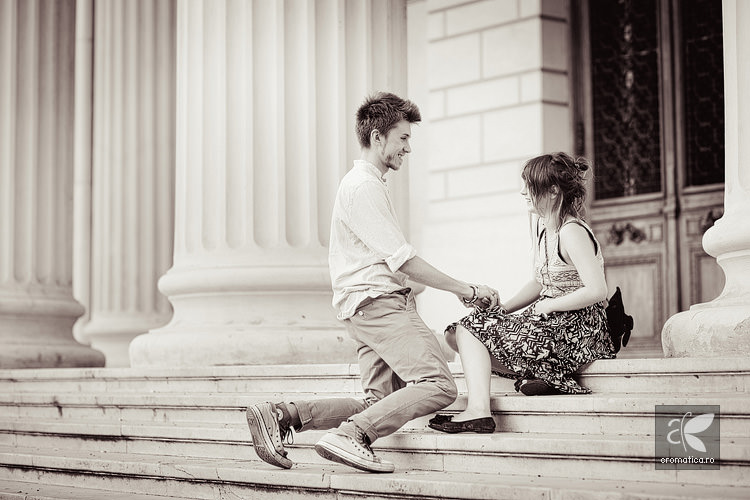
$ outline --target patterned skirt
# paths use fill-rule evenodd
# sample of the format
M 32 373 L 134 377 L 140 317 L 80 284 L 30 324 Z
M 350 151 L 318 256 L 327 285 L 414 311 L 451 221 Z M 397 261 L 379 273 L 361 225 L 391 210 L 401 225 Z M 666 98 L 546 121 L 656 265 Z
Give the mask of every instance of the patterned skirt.
M 615 358 L 614 348 L 608 331 L 604 307 L 601 302 L 578 310 L 552 313 L 545 319 L 531 313 L 533 306 L 529 307 L 521 313 L 506 313 L 495 310 L 484 311 L 477 309 L 471 314 L 445 328 L 447 332 L 454 332 L 457 325 L 463 326 L 486 346 L 490 354 L 515 373 L 515 375 L 497 372 L 497 375 L 518 380 L 537 378 L 563 393 L 576 394 L 591 393 L 590 389 L 581 386 L 572 378 L 572 374 L 585 364 L 598 359 Z

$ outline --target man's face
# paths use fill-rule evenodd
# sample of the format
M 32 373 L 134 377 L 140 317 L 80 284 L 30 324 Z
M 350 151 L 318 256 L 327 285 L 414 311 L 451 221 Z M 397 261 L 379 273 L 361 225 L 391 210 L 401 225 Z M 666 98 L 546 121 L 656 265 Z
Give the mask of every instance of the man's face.
M 395 171 L 399 170 L 403 162 L 404 156 L 411 151 L 409 143 L 411 128 L 411 124 L 406 120 L 402 120 L 392 129 L 388 133 L 382 145 L 380 152 L 381 160 L 386 167 Z

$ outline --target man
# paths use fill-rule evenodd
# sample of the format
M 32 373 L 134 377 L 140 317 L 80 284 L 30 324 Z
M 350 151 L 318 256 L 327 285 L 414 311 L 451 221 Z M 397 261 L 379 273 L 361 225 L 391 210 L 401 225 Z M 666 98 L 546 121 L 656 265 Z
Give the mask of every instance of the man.
M 384 177 L 391 170 L 398 171 L 410 150 L 411 124 L 421 121 L 419 108 L 411 102 L 389 93 L 378 93 L 366 99 L 357 112 L 356 129 L 362 152 L 361 157 L 341 181 L 333 209 L 329 253 L 329 263 L 334 294 L 333 303 L 349 334 L 356 343 L 365 399 L 337 398 L 274 404 L 269 402 L 248 407 L 247 417 L 257 455 L 266 462 L 284 468 L 292 467 L 282 443 L 292 430 L 333 429 L 318 441 L 314 449 L 324 458 L 369 472 L 394 472 L 394 464 L 378 458 L 369 446 L 377 439 L 395 432 L 407 422 L 450 405 L 456 398 L 457 390 L 437 339 L 416 312 L 413 292 L 405 285 L 407 277 L 428 286 L 451 292 L 469 306 L 480 300 L 487 306 L 497 305 L 497 292 L 485 286 L 470 285 L 447 276 L 416 255 L 416 250 L 408 243 L 399 227 Z

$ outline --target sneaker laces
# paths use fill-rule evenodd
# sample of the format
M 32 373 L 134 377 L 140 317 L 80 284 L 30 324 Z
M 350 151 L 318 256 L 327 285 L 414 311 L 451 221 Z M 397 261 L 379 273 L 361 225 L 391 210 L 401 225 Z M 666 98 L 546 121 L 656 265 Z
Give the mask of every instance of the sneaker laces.
M 292 426 L 282 420 L 283 418 L 283 413 L 279 408 L 275 408 L 277 417 L 280 435 L 282 444 L 293 445 L 294 443 L 294 431 Z
M 288 445 L 293 445 L 294 443 L 294 431 L 292 427 L 289 427 L 284 430 L 282 432 L 280 428 L 282 441 L 283 442 Z
M 365 433 L 362 429 L 355 425 L 355 429 L 356 441 L 364 448 L 369 452 L 374 462 L 381 462 L 381 459 L 375 454 L 371 448 L 369 436 Z

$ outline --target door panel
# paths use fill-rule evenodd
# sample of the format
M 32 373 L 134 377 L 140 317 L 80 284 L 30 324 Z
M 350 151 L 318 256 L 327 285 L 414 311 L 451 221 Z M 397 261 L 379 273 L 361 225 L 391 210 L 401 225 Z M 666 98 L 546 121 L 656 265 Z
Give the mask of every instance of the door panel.
M 660 336 L 662 325 L 670 310 L 668 300 L 670 296 L 669 284 L 673 282 L 670 270 L 670 263 L 667 259 L 666 220 L 664 215 L 652 209 L 656 203 L 644 201 L 627 205 L 600 207 L 594 210 L 593 229 L 602 246 L 605 262 L 605 272 L 611 296 L 617 286 L 621 288 L 626 311 L 634 317 L 635 325 L 629 346 L 622 352 L 621 357 L 648 357 L 660 350 L 661 343 Z
M 712 300 L 720 293 L 725 279 L 714 258 L 704 253 L 701 236 L 723 210 L 724 143 L 723 126 L 723 61 L 721 0 L 691 0 L 688 12 L 678 0 L 581 0 L 573 2 L 575 60 L 574 69 L 575 88 L 576 152 L 593 160 L 596 180 L 589 184 L 594 196 L 589 208 L 589 220 L 603 248 L 608 285 L 613 292 L 616 286 L 621 287 L 627 312 L 634 316 L 635 325 L 630 346 L 621 352 L 620 357 L 661 357 L 661 330 L 668 317 L 695 304 Z
M 660 330 L 663 313 L 663 305 L 662 301 L 663 289 L 661 254 L 656 253 L 651 255 L 627 257 L 611 257 L 607 262 L 606 282 L 616 284 L 621 288 L 623 295 L 623 302 L 626 306 L 626 311 L 635 318 L 638 318 L 638 327 L 633 331 L 630 351 L 637 350 L 642 351 L 644 346 L 650 346 L 655 332 Z

